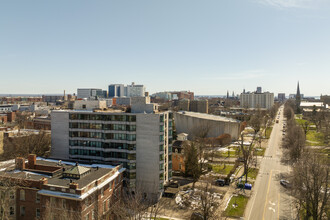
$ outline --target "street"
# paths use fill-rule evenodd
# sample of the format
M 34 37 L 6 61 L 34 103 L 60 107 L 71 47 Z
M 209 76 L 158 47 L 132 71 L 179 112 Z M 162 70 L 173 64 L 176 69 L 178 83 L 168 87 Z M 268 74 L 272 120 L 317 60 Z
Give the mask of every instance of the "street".
M 283 175 L 287 174 L 289 170 L 289 166 L 281 163 L 282 149 L 280 148 L 283 135 L 283 106 L 279 107 L 280 116 L 277 115 L 275 121 L 279 116 L 279 122 L 274 124 L 273 128 L 264 157 L 261 162 L 260 170 L 254 186 L 252 195 L 247 205 L 245 212 L 245 219 L 254 220 L 289 219 L 293 219 L 293 211 L 292 200 L 288 192 L 284 187 L 280 185 L 280 180 Z

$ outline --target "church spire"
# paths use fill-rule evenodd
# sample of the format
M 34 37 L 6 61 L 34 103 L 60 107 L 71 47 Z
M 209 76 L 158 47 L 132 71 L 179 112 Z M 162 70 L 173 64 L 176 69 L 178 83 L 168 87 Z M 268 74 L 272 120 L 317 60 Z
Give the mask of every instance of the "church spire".
M 299 85 L 299 81 L 298 80 L 297 88 L 296 99 L 296 103 L 297 113 L 300 113 L 300 109 L 301 99 L 300 89 Z

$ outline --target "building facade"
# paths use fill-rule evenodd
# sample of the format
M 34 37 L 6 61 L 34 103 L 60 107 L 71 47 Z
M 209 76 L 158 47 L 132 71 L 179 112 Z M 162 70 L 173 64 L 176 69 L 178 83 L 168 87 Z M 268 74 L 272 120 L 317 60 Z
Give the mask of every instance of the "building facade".
M 265 92 L 263 93 L 256 93 L 252 92 L 254 93 L 241 93 L 240 98 L 240 107 L 245 108 L 261 108 L 270 109 L 274 104 L 274 93 Z
M 278 101 L 280 102 L 284 102 L 286 100 L 285 93 L 278 93 Z
M 109 88 L 108 95 L 110 98 L 115 97 L 144 97 L 145 95 L 145 86 L 143 85 L 136 85 L 134 82 L 130 85 L 125 86 L 124 84 L 113 84 L 109 85 L 108 90 Z
M 193 112 L 197 112 L 204 113 L 208 114 L 208 100 L 206 99 L 204 100 L 194 100 L 190 101 L 189 110 Z
M 144 97 L 145 95 L 145 91 L 146 93 L 144 85 L 137 85 L 133 82 L 131 85 L 127 85 L 126 90 L 126 96 L 129 97 Z
M 96 99 L 94 98 L 99 97 L 103 98 L 104 94 L 102 90 L 103 89 L 89 88 L 78 88 L 77 91 L 77 98 L 80 99 L 85 99 L 83 98 L 90 99 Z
M 124 84 L 112 84 L 108 86 L 108 97 L 112 98 L 113 97 L 124 97 L 125 95 L 125 88 Z
M 192 112 L 183 111 L 174 113 L 175 124 L 177 133 L 184 133 L 189 134 L 189 138 L 192 139 L 197 135 L 199 131 L 207 132 L 207 137 L 217 137 L 223 134 L 230 134 L 233 139 L 238 139 L 240 134 L 240 121 L 229 118 L 214 115 Z
M 84 162 L 90 162 L 105 163 L 115 165 L 122 164 L 126 168 L 125 179 L 126 186 L 132 190 L 136 187 L 143 188 L 145 192 L 156 198 L 162 192 L 165 184 L 171 179 L 172 173 L 172 113 L 168 112 L 154 113 L 131 113 L 108 111 L 100 111 L 96 112 L 88 111 L 60 111 L 53 111 L 51 115 L 52 139 L 51 157 L 61 159 L 69 159 Z
M 2 198 L 6 201 L 3 215 L 9 219 L 68 219 L 79 219 L 83 220 L 102 219 L 110 219 L 111 214 L 111 208 L 118 200 L 121 194 L 124 169 L 120 166 L 112 167 L 104 164 L 101 168 L 96 165 L 81 165 L 63 161 L 58 161 L 38 158 L 34 155 L 29 155 L 27 163 L 24 158 L 16 158 L 15 162 L 7 161 L 4 165 L 7 169 L 0 171 L 0 177 L 2 184 L 0 191 L 2 191 Z

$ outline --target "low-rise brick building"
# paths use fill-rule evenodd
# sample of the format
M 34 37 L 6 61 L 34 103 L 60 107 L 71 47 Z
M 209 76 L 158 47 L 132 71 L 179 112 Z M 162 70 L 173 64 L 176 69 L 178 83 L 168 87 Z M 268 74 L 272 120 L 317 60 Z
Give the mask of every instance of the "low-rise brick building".
M 111 206 L 119 199 L 122 189 L 122 174 L 124 170 L 122 166 L 96 165 L 80 165 L 76 163 L 38 158 L 34 155 L 29 155 L 27 163 L 23 157 L 15 160 L 0 163 L 0 176 L 0 191 L 7 192 L 6 207 L 2 206 L 6 216 L 10 219 L 76 219 L 91 220 L 97 217 L 104 219 L 111 219 Z

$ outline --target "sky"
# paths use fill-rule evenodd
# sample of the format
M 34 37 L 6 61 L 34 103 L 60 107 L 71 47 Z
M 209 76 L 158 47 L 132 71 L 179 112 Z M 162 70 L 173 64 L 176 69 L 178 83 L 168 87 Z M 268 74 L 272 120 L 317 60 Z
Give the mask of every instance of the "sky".
M 109 84 L 118 83 L 129 84 L 133 81 L 137 84 L 144 84 L 150 93 L 179 90 L 189 90 L 198 95 L 224 95 L 228 92 L 237 94 L 243 91 L 254 91 L 258 85 L 265 91 L 290 94 L 296 92 L 297 81 L 300 81 L 300 91 L 306 96 L 318 96 L 322 94 L 330 94 L 330 0 L 102 0 L 55 0 L 0 0 L 0 94 L 31 94 L 62 93 L 64 89 L 68 93 L 75 93 L 77 88 L 99 88 L 106 89 Z

